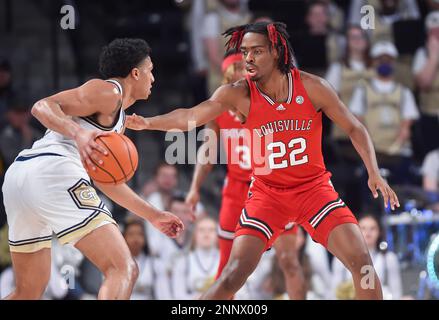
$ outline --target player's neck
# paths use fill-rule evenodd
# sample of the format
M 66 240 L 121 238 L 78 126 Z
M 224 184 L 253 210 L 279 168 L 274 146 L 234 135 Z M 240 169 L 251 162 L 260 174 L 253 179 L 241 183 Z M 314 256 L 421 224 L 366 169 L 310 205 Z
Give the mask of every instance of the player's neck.
M 137 100 L 132 97 L 132 87 L 128 84 L 126 80 L 122 78 L 113 78 L 113 79 L 118 81 L 122 87 L 123 92 L 122 103 L 122 107 L 124 110 L 128 108 L 129 106 L 133 105 L 136 101 Z
M 280 101 L 288 95 L 288 78 L 286 74 L 283 74 L 280 70 L 276 69 L 269 75 L 257 81 L 258 87 L 267 95 L 275 101 Z

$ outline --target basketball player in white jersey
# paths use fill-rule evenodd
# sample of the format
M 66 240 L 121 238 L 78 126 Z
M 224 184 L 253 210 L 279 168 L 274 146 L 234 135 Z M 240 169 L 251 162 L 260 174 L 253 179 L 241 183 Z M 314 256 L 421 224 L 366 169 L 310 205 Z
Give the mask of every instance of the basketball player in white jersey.
M 147 99 L 154 79 L 152 72 L 153 65 L 150 56 L 150 48 L 145 41 L 138 39 L 116 39 L 103 49 L 100 59 L 100 70 L 105 80 L 93 79 L 77 88 L 61 92 L 38 101 L 32 108 L 32 114 L 48 129 L 44 137 L 37 141 L 31 148 L 21 152 L 6 173 L 2 189 L 9 227 L 9 242 L 16 282 L 16 290 L 6 299 L 39 299 L 47 286 L 50 274 L 50 243 L 54 233 L 61 243 L 72 243 L 101 270 L 105 278 L 98 295 L 98 299 L 129 299 L 138 273 L 138 268 L 111 214 L 97 195 L 82 164 L 87 164 L 96 171 L 94 164 L 104 163 L 107 152 L 93 140 L 109 131 L 124 132 L 125 110 L 137 100 Z M 95 183 L 98 188 L 116 203 L 150 222 L 162 232 L 171 237 L 176 237 L 183 228 L 182 221 L 170 213 L 157 210 L 139 197 L 126 184 L 106 185 Z

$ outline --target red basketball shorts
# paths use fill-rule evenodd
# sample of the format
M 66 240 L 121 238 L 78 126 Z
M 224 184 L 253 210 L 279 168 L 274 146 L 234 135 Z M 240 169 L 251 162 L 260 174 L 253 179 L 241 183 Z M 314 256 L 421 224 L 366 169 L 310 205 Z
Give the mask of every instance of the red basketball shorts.
M 347 223 L 359 224 L 350 210 L 340 198 L 338 194 L 334 189 L 328 177 L 326 176 L 313 181 L 309 186 L 300 186 L 300 189 L 294 188 L 275 188 L 267 185 L 259 180 L 255 180 L 249 189 L 249 196 L 242 211 L 237 228 L 235 232 L 235 237 L 242 235 L 254 235 L 266 242 L 266 249 L 270 248 L 279 235 L 283 233 L 295 223 L 301 225 L 309 233 L 313 240 L 327 247 L 328 238 L 330 233 L 336 226 Z
M 239 224 L 239 220 L 247 199 L 248 198 L 249 182 L 232 178 L 228 176 L 225 181 L 222 194 L 222 200 L 219 218 L 219 227 L 218 234 L 220 238 L 227 240 L 233 240 L 235 235 L 235 231 Z M 285 231 L 294 233 L 297 232 L 297 228 L 291 228 Z

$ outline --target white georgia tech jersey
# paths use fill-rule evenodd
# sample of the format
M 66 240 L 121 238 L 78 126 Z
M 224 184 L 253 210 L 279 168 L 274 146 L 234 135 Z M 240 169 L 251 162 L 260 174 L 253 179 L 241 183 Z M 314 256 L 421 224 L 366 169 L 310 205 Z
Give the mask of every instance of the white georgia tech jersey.
M 80 160 L 80 156 L 75 141 L 52 130 L 48 129 L 43 137 L 35 142 L 31 148 L 23 150 L 18 156 L 30 156 L 45 153 L 53 153 Z M 123 130 L 126 116 L 123 108 L 121 108 L 113 126 L 109 127 L 105 127 L 99 124 L 89 116 L 87 117 L 80 117 L 72 116 L 72 120 L 79 124 L 82 128 L 94 130 L 98 129 L 104 131 L 121 133 Z M 123 93 L 121 84 L 115 80 L 105 80 L 112 83 L 116 86 L 117 91 L 123 96 Z

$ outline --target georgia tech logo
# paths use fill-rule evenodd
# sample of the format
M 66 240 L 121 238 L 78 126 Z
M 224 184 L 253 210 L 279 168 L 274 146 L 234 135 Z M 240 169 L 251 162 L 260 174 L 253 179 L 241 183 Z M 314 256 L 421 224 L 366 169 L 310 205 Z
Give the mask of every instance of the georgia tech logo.
M 81 179 L 72 187 L 68 190 L 72 198 L 78 207 L 82 209 L 95 209 L 100 207 L 101 201 L 94 188 L 90 184 L 87 180 Z
M 96 191 L 91 187 L 87 188 L 84 189 L 79 192 L 79 197 L 83 200 L 89 200 L 94 201 L 92 200 L 97 200 L 98 198 L 96 194 Z

